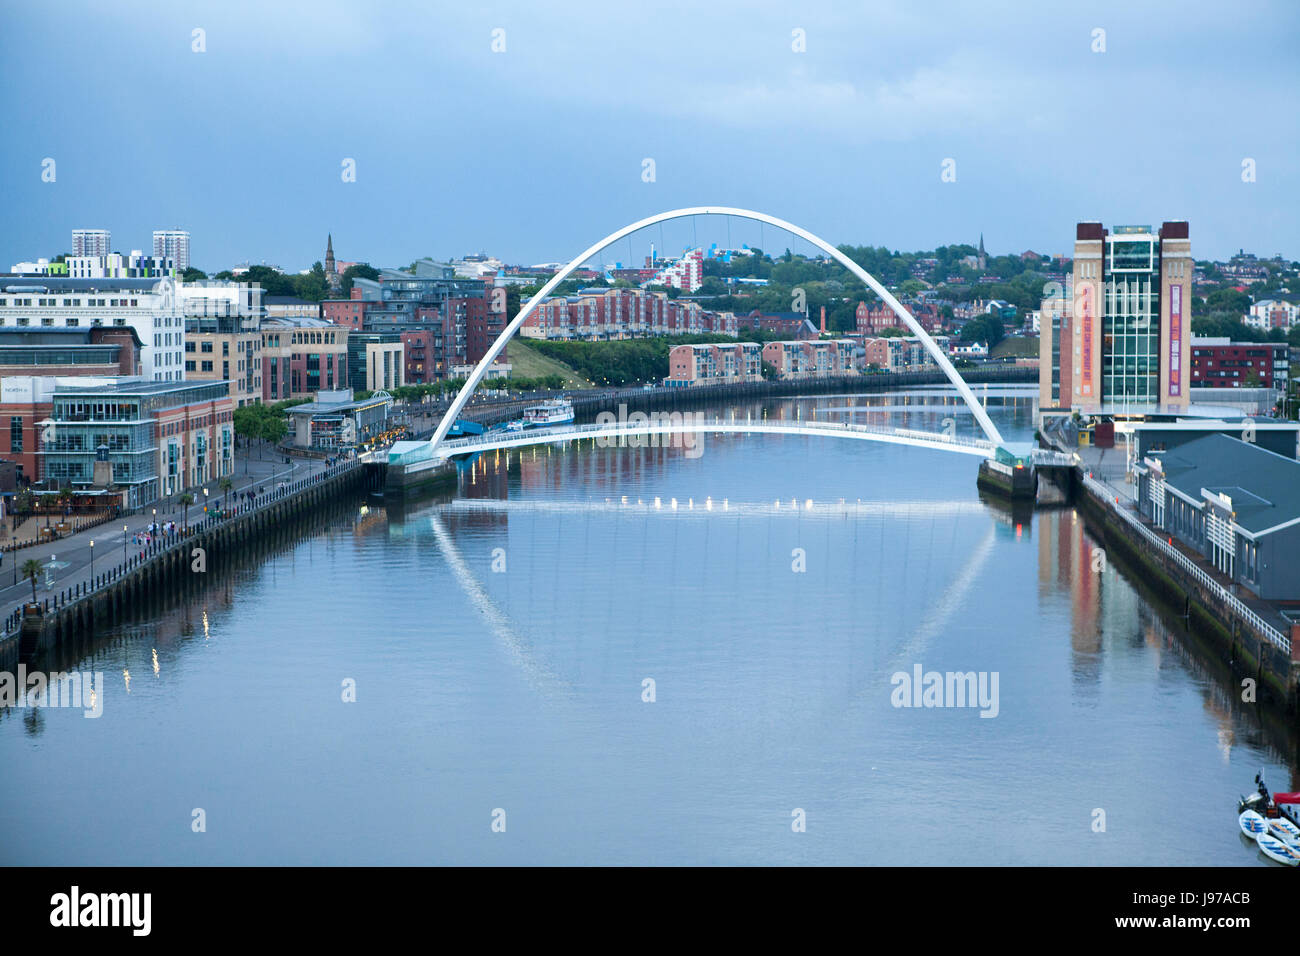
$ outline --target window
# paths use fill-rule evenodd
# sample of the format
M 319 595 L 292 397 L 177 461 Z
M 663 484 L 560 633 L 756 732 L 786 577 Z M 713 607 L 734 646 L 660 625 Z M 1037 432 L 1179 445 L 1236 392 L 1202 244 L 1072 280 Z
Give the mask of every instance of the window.
M 209 360 L 204 360 L 202 364 L 201 370 L 205 372 L 209 372 L 213 371 L 213 361 Z
M 21 453 L 23 450 L 23 419 L 19 416 L 13 416 L 10 422 L 10 451 L 13 453 Z

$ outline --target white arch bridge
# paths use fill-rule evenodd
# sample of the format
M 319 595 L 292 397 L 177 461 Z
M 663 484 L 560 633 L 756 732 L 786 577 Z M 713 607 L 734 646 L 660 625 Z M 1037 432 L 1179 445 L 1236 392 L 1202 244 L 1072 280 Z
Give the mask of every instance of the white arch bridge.
M 504 329 L 473 370 L 428 441 L 397 442 L 389 453 L 388 462 L 408 473 L 422 471 L 455 456 L 484 451 L 576 439 L 695 433 L 799 434 L 889 442 L 992 458 L 1010 465 L 1061 464 L 1058 454 L 1034 449 L 1027 443 L 1010 447 L 942 349 L 888 289 L 840 250 L 799 226 L 763 213 L 731 207 L 703 206 L 668 211 L 635 222 L 603 238 L 570 261 L 539 290 Z M 494 361 L 538 305 L 575 270 L 609 246 L 650 225 L 701 215 L 731 216 L 755 221 L 790 232 L 826 253 L 876 293 L 919 340 L 970 409 L 985 438 L 979 439 L 907 429 L 875 427 L 839 422 L 795 422 L 728 419 L 699 420 L 693 416 L 647 416 L 646 420 L 525 430 L 520 432 L 496 431 L 467 438 L 447 440 L 446 435 Z
M 431 441 L 399 442 L 389 454 L 389 465 L 403 465 L 409 475 L 438 465 L 448 458 L 491 451 L 580 440 L 615 441 L 622 438 L 665 436 L 675 441 L 678 436 L 710 434 L 760 434 L 803 435 L 862 440 L 905 445 L 1002 460 L 1008 464 L 1036 466 L 1067 466 L 1073 459 L 1058 452 L 1032 448 L 1016 453 L 983 439 L 911 429 L 882 427 L 835 421 L 796 421 L 705 418 L 686 413 L 652 412 L 643 416 L 645 421 L 630 417 L 627 421 L 510 431 L 501 429 L 474 436 L 443 441 L 435 451 Z M 690 443 L 683 437 L 682 444 L 689 449 Z

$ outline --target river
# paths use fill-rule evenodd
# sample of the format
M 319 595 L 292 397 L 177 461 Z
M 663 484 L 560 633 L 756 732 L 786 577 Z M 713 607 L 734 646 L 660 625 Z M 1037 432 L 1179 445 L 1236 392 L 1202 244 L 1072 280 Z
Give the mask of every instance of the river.
M 75 668 L 103 674 L 96 720 L 73 708 L 13 709 L 0 716 L 4 864 L 854 864 L 1271 865 L 1239 836 L 1232 808 L 1261 767 L 1274 790 L 1292 789 L 1294 741 L 1240 697 L 1229 676 L 1113 562 L 1100 563 L 1082 517 L 1069 509 L 1013 514 L 976 493 L 976 458 L 907 447 L 799 435 L 706 436 L 695 448 L 547 446 L 477 460 L 464 469 L 456 494 L 396 506 L 375 495 L 346 502 L 308 538 L 216 580 L 197 596 L 105 634 Z M 948 388 L 772 400 L 708 413 L 851 420 L 973 433 L 973 419 Z M 1009 440 L 1031 437 L 1034 391 L 1010 386 L 987 390 L 988 409 Z M 985 700 L 956 699 L 949 681 L 936 707 L 905 687 L 917 671 L 974 675 Z

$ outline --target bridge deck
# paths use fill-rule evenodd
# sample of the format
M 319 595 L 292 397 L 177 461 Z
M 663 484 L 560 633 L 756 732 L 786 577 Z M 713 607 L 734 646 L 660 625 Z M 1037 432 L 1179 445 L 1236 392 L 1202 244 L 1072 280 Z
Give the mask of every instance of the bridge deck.
M 588 439 L 613 439 L 634 436 L 699 434 L 791 434 L 867 440 L 929 448 L 987 458 L 995 456 L 999 449 L 989 440 L 911 429 L 878 427 L 846 422 L 752 420 L 740 419 L 700 419 L 687 415 L 663 413 L 644 416 L 644 420 L 632 420 L 603 424 L 588 424 L 514 431 L 498 430 L 475 436 L 441 442 L 435 455 L 431 442 L 399 442 L 393 446 L 388 459 L 390 465 L 412 466 L 427 462 L 431 464 L 453 456 L 540 444 Z

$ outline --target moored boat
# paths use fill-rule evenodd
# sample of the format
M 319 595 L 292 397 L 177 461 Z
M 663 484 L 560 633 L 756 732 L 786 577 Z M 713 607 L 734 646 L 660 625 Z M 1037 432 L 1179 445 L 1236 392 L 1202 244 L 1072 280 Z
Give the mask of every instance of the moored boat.
M 1291 866 L 1300 865 L 1300 850 L 1266 833 L 1259 835 L 1256 839 L 1260 850 L 1267 856 L 1277 862 Z
M 529 406 L 524 409 L 522 418 L 509 422 L 506 426 L 507 430 L 518 431 L 533 428 L 569 424 L 576 420 L 572 403 L 564 399 L 551 399 L 536 405 Z
M 1266 822 L 1262 816 L 1253 810 L 1245 810 L 1239 816 L 1239 827 L 1245 835 L 1256 840 L 1262 835 L 1266 835 L 1268 830 Z
M 1300 827 L 1285 817 L 1280 816 L 1266 819 L 1266 823 L 1270 834 L 1280 840 L 1294 846 L 1300 844 Z

